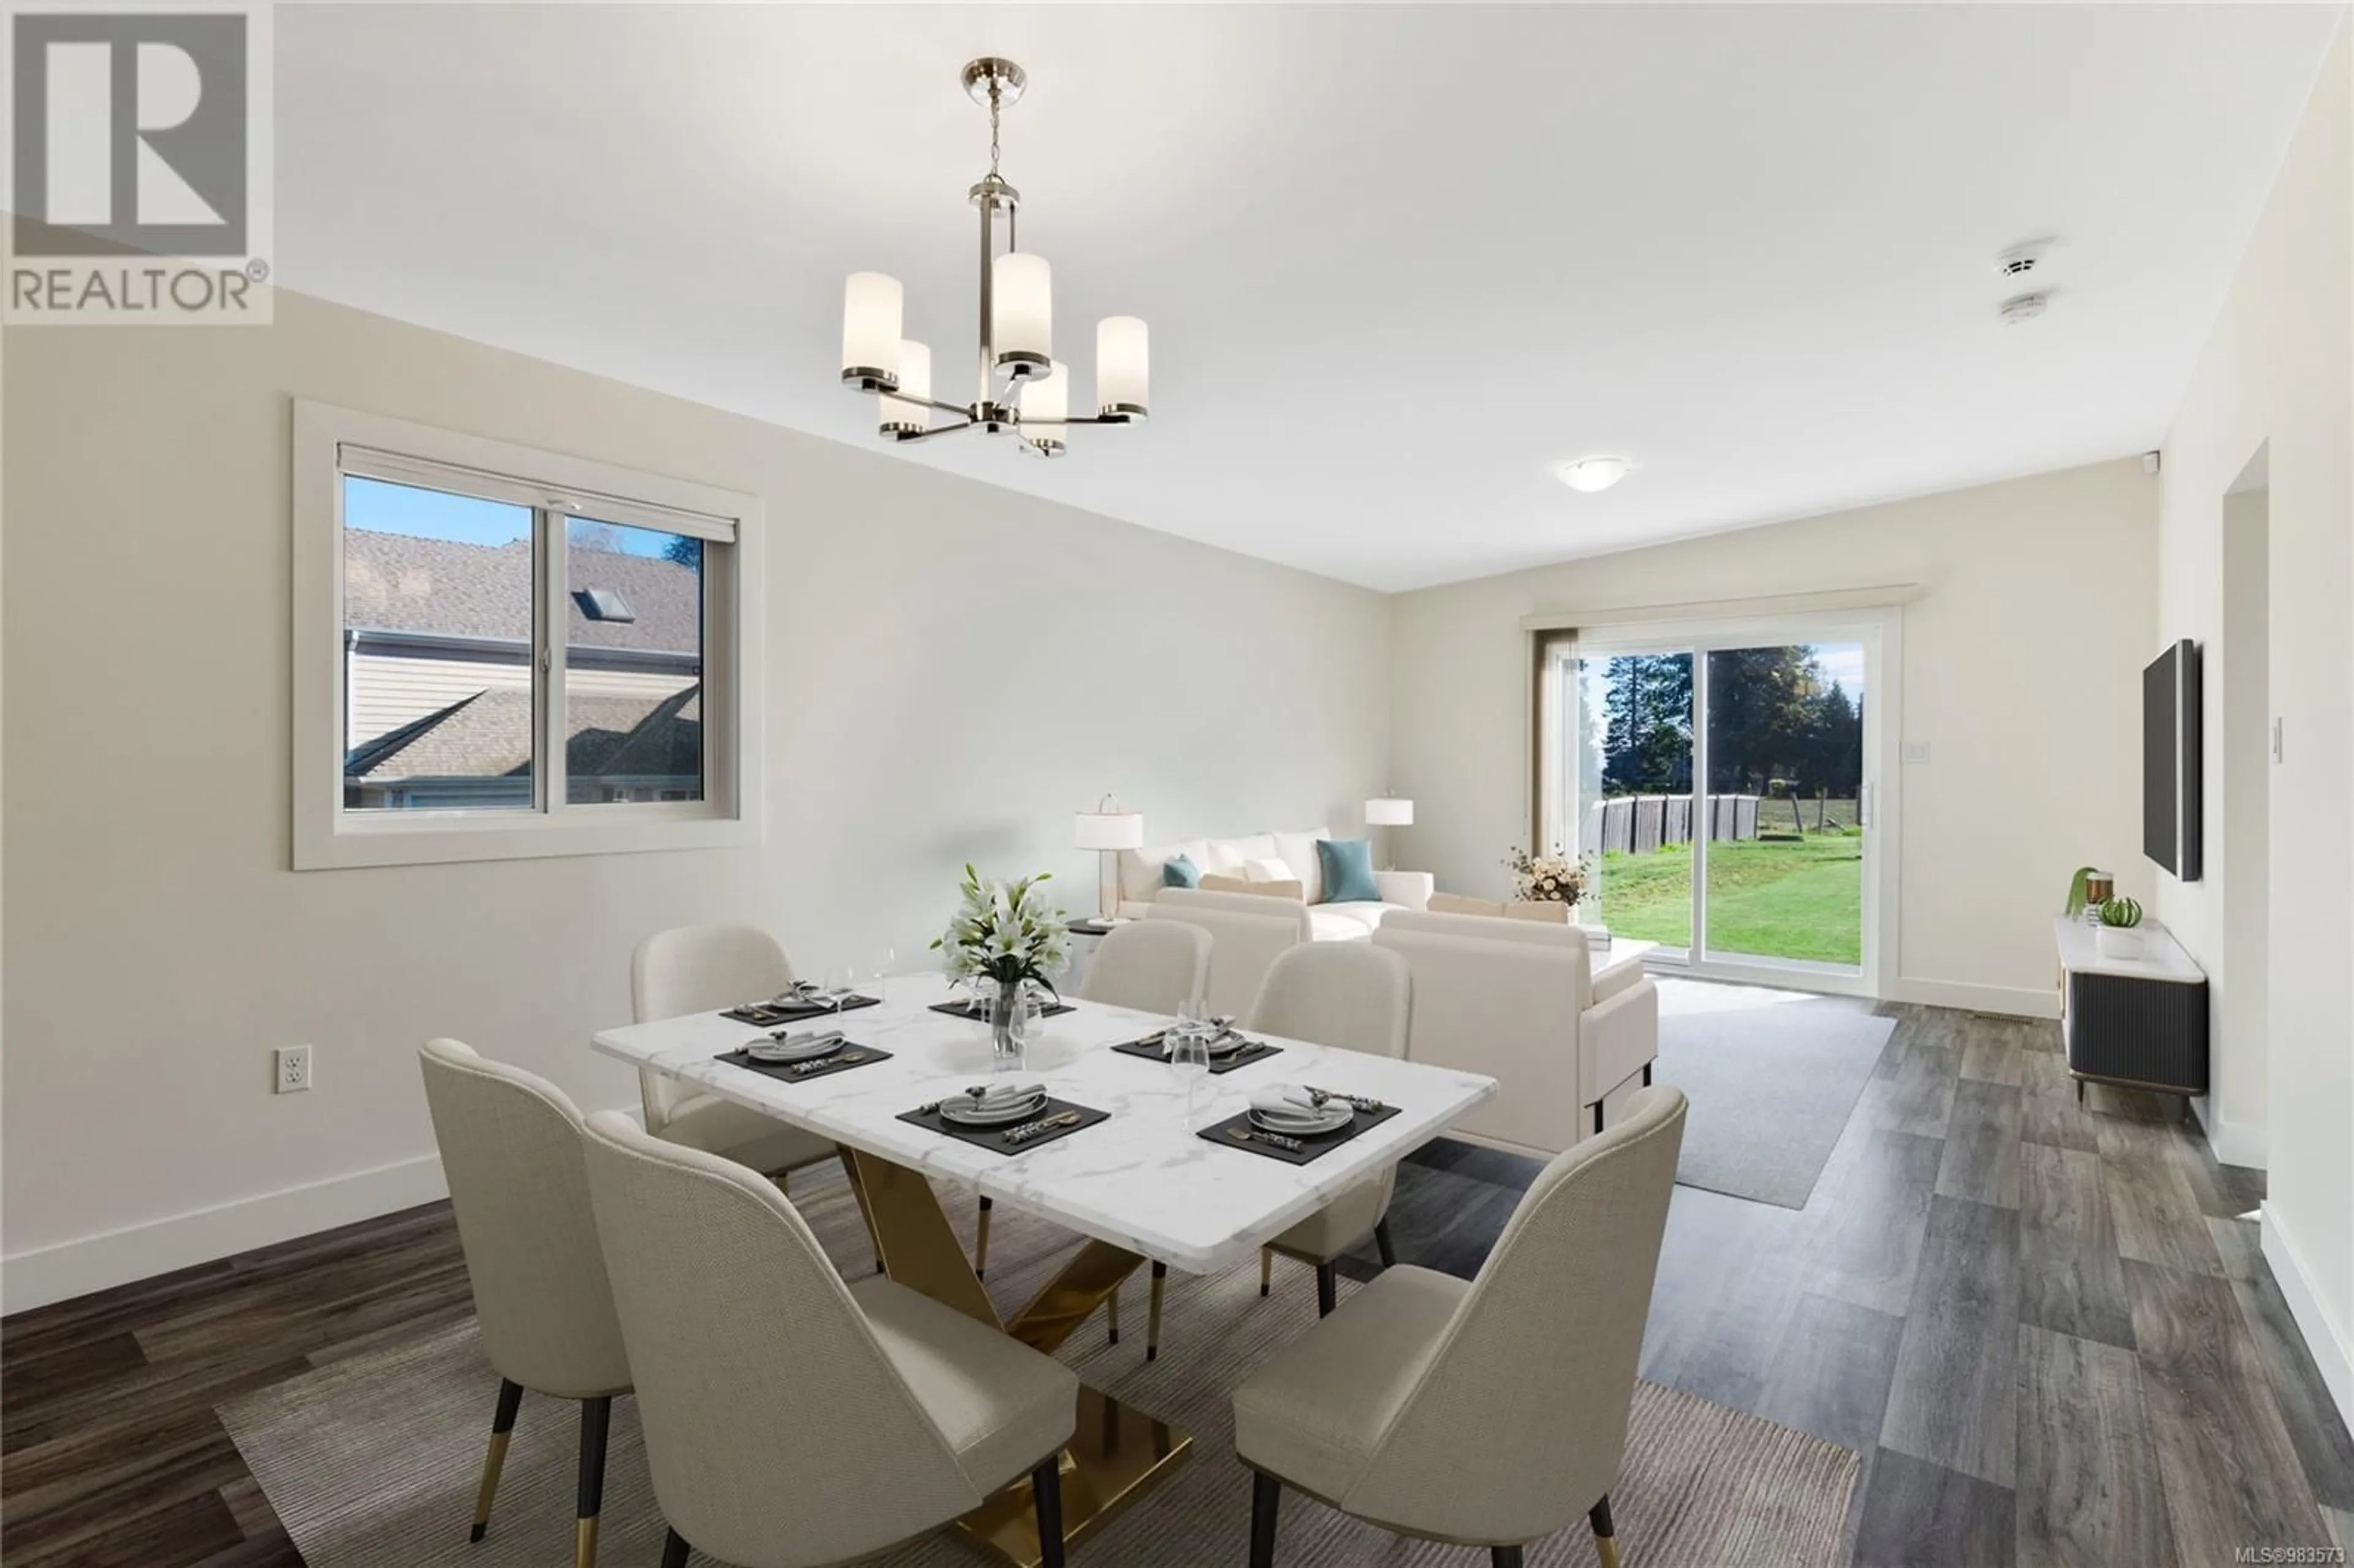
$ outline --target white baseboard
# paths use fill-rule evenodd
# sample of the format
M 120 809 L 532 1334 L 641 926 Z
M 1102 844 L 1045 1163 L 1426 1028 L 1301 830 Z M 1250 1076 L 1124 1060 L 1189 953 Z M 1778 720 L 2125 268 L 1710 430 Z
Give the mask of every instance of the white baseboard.
M 2260 1205 L 2260 1245 L 2294 1319 L 2341 1416 L 2354 1425 L 2354 1347 L 2349 1347 L 2345 1330 L 2329 1320 L 2296 1241 L 2284 1225 L 2272 1202 Z
M 439 1154 L 426 1154 L 410 1160 L 230 1202 L 0 1257 L 0 1313 L 12 1314 L 430 1202 L 448 1196 Z M 642 1116 L 639 1107 L 621 1107 L 635 1119 Z
M 2268 1170 L 2268 1146 L 2264 1128 L 2216 1118 L 2211 1109 L 2211 1097 L 2199 1097 L 2191 1103 L 2215 1158 L 2220 1163 L 2258 1170 Z
M 2056 988 L 2017 988 L 1902 977 L 1888 986 L 1887 1000 L 1996 1014 L 2041 1019 L 2057 1019 L 2060 1012 Z
M 435 1201 L 448 1194 L 438 1153 L 217 1205 L 0 1257 L 0 1312 L 16 1313 Z

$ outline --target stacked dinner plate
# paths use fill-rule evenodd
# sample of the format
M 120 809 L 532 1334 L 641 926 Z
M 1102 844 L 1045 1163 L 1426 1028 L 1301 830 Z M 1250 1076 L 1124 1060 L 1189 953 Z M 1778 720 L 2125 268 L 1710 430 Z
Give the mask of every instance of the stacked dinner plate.
M 1252 1124 L 1263 1130 L 1296 1138 L 1331 1133 L 1350 1125 L 1355 1112 L 1347 1101 L 1325 1096 L 1299 1084 L 1278 1084 L 1254 1092 L 1247 1115 Z
M 942 1101 L 939 1113 L 943 1120 L 965 1126 L 988 1127 L 1015 1122 L 1034 1116 L 1046 1106 L 1048 1096 L 1044 1084 L 1035 1080 L 1009 1079 L 973 1087 Z
M 766 1064 L 794 1064 L 820 1059 L 838 1053 L 846 1042 L 843 1033 L 838 1029 L 805 1033 L 796 1035 L 788 1033 L 758 1037 L 743 1047 L 745 1054 L 754 1061 Z

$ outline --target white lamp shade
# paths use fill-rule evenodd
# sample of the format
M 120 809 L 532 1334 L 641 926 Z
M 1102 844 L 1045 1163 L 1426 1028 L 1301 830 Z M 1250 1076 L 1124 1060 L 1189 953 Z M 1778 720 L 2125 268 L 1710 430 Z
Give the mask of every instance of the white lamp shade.
M 1066 440 L 1067 428 L 1058 422 L 1067 418 L 1070 378 L 1066 366 L 1060 362 L 1053 362 L 1048 375 L 1023 382 L 1019 394 L 1019 410 L 1025 437 L 1035 440 L 1058 443 Z M 1029 429 L 1034 422 L 1038 427 L 1034 430 Z
M 1384 797 L 1367 800 L 1364 803 L 1364 821 L 1368 826 L 1396 826 L 1412 825 L 1414 819 L 1414 803 L 1410 799 Z
M 913 340 L 902 340 L 897 347 L 897 368 L 900 391 L 907 397 L 882 396 L 878 399 L 879 419 L 884 427 L 905 426 L 921 429 L 928 427 L 930 411 L 926 405 L 907 398 L 929 398 L 931 380 L 931 359 L 928 346 Z
M 903 296 L 901 283 L 889 276 L 874 272 L 851 273 L 845 286 L 842 358 L 843 371 L 877 371 L 896 374 L 902 328 Z
M 1075 818 L 1075 847 L 1081 850 L 1100 852 L 1141 849 L 1144 840 L 1143 818 L 1140 813 L 1113 812 L 1080 812 Z
M 1010 252 L 996 259 L 993 274 L 991 340 L 1001 366 L 1013 359 L 1037 363 L 1051 359 L 1051 268 L 1046 260 L 1032 253 Z
M 1149 406 L 1149 336 L 1147 325 L 1140 317 L 1119 316 L 1103 319 L 1098 324 L 1097 337 L 1097 400 L 1099 412 L 1123 412 L 1140 416 Z

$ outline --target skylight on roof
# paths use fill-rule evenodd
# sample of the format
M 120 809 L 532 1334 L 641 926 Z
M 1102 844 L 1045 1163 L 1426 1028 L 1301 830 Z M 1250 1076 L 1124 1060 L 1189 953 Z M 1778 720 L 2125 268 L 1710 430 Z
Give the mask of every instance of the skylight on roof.
M 591 588 L 580 590 L 575 597 L 588 618 L 593 620 L 627 623 L 636 620 L 633 609 L 619 591 L 608 588 Z

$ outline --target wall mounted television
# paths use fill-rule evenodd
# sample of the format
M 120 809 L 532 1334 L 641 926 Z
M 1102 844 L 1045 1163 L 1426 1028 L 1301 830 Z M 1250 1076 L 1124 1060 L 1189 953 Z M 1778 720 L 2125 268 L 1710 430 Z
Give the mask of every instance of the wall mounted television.
M 2200 655 L 2197 644 L 2187 639 L 2175 642 L 2143 672 L 2143 820 L 2145 853 L 2158 864 L 2186 882 L 2201 876 L 2200 704 Z

